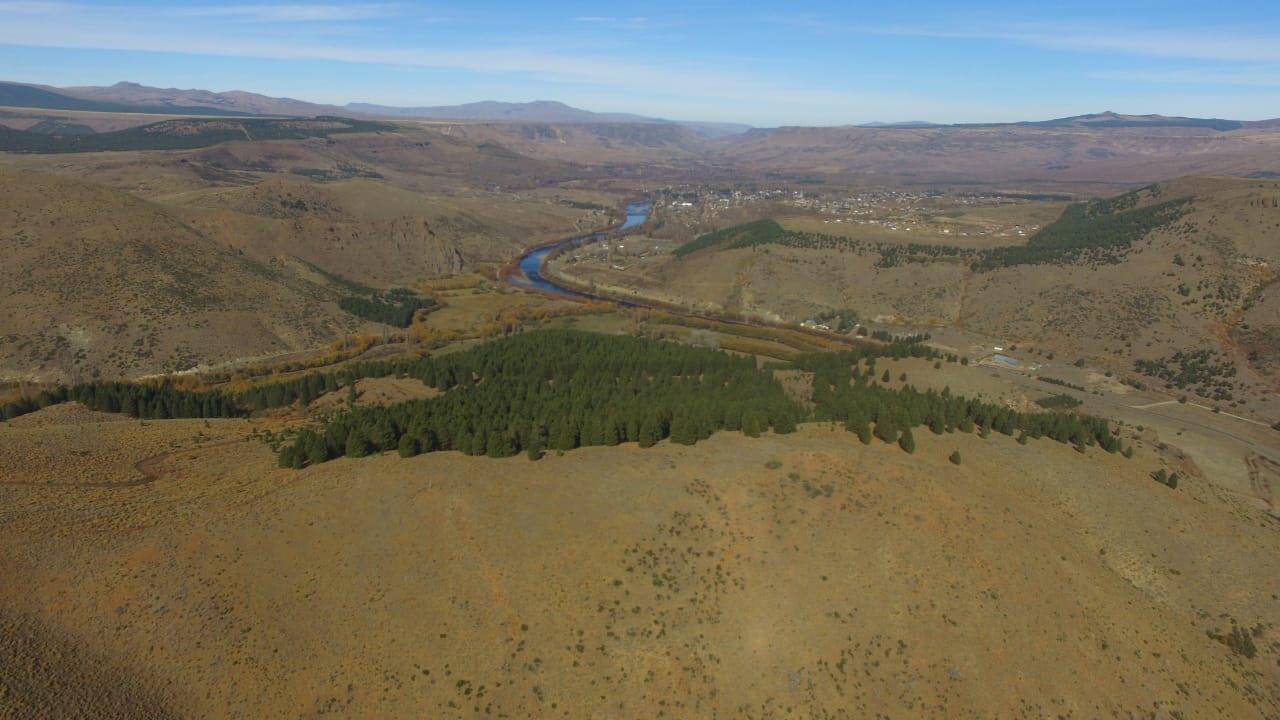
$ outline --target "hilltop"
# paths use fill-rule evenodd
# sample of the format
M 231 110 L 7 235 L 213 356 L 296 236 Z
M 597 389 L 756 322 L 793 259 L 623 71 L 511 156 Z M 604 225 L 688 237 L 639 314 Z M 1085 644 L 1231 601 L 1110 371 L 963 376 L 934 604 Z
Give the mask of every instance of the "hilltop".
M 1271 582 L 1280 552 L 1274 522 L 1190 478 L 1174 492 L 1147 477 L 1158 450 L 1144 440 L 1135 461 L 1049 442 L 1023 446 L 1004 436 L 922 436 L 914 455 L 819 425 L 754 439 L 727 432 L 695 445 L 593 447 L 543 459 L 467 457 L 455 452 L 336 460 L 302 471 L 281 470 L 258 437 L 279 427 L 265 420 L 122 422 L 51 408 L 0 428 L 0 474 L 17 485 L 0 485 L 8 519 L 0 527 L 1 621 L 0 680 L 23 716 L 112 708 L 122 716 L 312 715 L 610 715 L 780 718 L 856 714 L 1022 717 L 1147 714 L 1266 718 L 1280 706 Z M 119 487 L 68 487 L 105 478 Z

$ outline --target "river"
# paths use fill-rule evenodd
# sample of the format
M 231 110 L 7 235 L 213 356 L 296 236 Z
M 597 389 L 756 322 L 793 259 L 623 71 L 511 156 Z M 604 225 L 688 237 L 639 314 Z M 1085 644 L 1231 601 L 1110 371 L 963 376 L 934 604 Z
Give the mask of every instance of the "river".
M 627 203 L 625 210 L 626 216 L 622 225 L 614 229 L 566 239 L 556 243 L 531 250 L 519 259 L 519 267 L 527 282 L 516 281 L 520 284 L 555 293 L 567 295 L 584 296 L 584 293 L 557 285 L 554 281 L 544 276 L 542 272 L 546 258 L 552 252 L 562 248 L 595 241 L 613 234 L 620 233 L 643 224 L 646 220 L 651 207 L 650 202 Z

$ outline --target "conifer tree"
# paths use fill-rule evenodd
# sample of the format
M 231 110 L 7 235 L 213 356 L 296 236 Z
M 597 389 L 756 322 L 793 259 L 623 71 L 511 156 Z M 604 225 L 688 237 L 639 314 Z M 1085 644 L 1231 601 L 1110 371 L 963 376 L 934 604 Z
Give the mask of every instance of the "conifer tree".
M 865 445 L 871 444 L 872 434 L 869 425 L 865 422 L 863 422 L 855 429 L 860 442 Z
M 915 442 L 910 428 L 906 428 L 902 433 L 898 441 L 900 447 L 909 454 L 914 452 L 915 448 Z
M 366 456 L 369 451 L 369 443 L 362 430 L 358 428 L 353 428 L 347 435 L 345 446 L 345 455 L 354 458 L 358 458 Z
M 409 434 L 406 434 L 401 436 L 398 442 L 398 453 L 400 457 L 405 458 L 412 457 L 418 454 L 419 450 L 417 440 Z
M 692 445 L 696 443 L 698 439 L 698 431 L 696 423 L 688 413 L 683 412 L 673 416 L 671 423 L 671 438 L 672 442 L 685 445 Z

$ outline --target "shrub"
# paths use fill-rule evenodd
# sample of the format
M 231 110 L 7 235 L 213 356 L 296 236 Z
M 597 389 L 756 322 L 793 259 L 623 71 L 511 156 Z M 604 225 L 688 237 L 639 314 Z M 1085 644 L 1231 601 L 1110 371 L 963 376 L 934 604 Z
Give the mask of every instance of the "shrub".
M 960 453 L 957 449 L 949 456 L 949 460 L 952 464 L 957 466 L 961 464 L 961 457 Z
M 1172 489 L 1176 489 L 1180 478 L 1176 472 L 1169 472 L 1161 468 L 1152 473 L 1151 477 L 1156 481 L 1167 486 Z

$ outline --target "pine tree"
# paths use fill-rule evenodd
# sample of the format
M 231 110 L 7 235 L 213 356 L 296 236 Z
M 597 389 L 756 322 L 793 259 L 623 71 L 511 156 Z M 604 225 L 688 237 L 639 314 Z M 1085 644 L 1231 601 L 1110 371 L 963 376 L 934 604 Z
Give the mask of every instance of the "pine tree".
M 889 418 L 886 417 L 876 421 L 874 433 L 876 437 L 887 443 L 891 443 L 897 441 L 898 432 L 897 428 Z
M 660 421 L 655 416 L 647 416 L 640 425 L 638 432 L 638 443 L 641 448 L 647 448 L 652 446 L 661 439 L 661 430 Z
M 345 455 L 352 458 L 358 458 L 366 456 L 369 451 L 369 444 L 363 432 L 357 428 L 352 428 L 347 436 L 345 446 Z
M 408 434 L 401 436 L 398 442 L 398 455 L 403 458 L 413 457 L 419 453 L 419 448 L 416 439 Z
M 865 445 L 870 445 L 872 438 L 872 434 L 869 425 L 865 422 L 863 422 L 856 427 L 856 432 L 860 442 Z
M 328 449 L 325 441 L 323 437 L 314 433 L 309 433 L 306 445 L 307 460 L 309 464 L 316 465 L 324 462 L 329 459 Z
M 682 412 L 672 417 L 670 436 L 672 442 L 685 445 L 692 445 L 696 443 L 698 439 L 698 428 L 695 420 L 686 412 Z
M 915 442 L 910 428 L 906 428 L 903 432 L 898 441 L 900 447 L 909 454 L 914 452 L 915 448 Z
M 489 430 L 489 436 L 485 442 L 485 454 L 491 457 L 510 457 L 516 454 L 516 448 L 511 444 L 511 439 L 499 430 Z
M 568 421 L 561 421 L 557 426 L 554 438 L 554 448 L 561 451 L 566 451 L 574 449 L 577 445 L 577 438 L 572 426 Z

